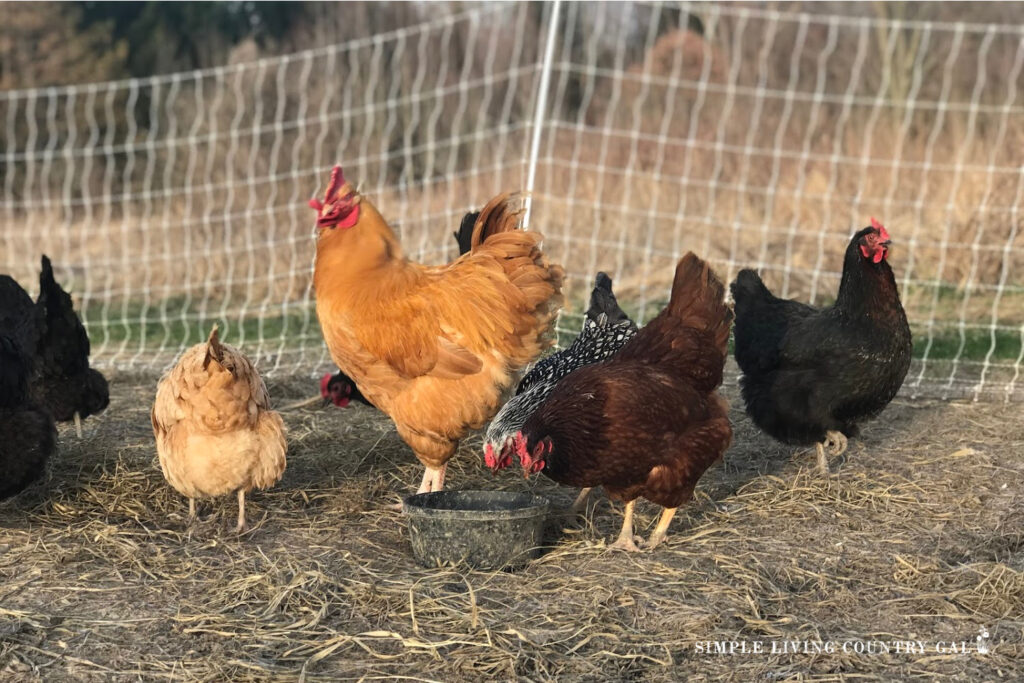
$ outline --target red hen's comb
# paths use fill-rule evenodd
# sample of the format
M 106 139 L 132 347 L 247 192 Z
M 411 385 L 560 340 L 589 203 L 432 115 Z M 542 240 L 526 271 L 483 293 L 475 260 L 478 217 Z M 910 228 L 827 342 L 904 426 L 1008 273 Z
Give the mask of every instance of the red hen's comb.
M 889 241 L 890 239 L 889 234 L 883 225 L 873 217 L 870 218 L 872 227 L 878 230 L 880 238 L 884 241 Z
M 322 397 L 326 398 L 328 395 L 328 385 L 331 379 L 332 375 L 328 373 L 323 375 L 320 381 L 320 388 Z
M 325 194 L 325 202 L 330 202 L 335 194 L 345 183 L 342 169 L 340 165 L 335 165 L 332 170 L 329 184 Z M 325 203 L 315 198 L 311 198 L 309 202 L 310 207 L 318 211 L 322 210 Z

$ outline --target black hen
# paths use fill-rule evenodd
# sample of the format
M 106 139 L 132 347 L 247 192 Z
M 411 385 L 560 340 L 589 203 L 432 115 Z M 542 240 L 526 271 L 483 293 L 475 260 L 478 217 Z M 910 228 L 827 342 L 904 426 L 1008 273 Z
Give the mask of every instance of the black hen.
M 28 384 L 31 371 L 31 359 L 23 353 L 18 342 L 12 336 L 0 335 L 0 500 L 17 494 L 43 474 L 46 461 L 55 449 L 56 433 L 53 421 L 47 413 L 33 406 L 29 399 Z
M 71 297 L 55 281 L 50 261 L 44 254 L 40 279 L 40 293 L 36 304 L 42 315 L 44 324 L 35 353 L 32 397 L 37 404 L 44 408 L 58 421 L 72 420 L 77 412 L 82 418 L 101 412 L 109 404 L 109 387 L 103 375 L 89 366 L 90 342 L 82 323 L 73 309 Z
M 887 260 L 889 236 L 884 227 L 872 218 L 872 226 L 855 233 L 846 250 L 842 276 L 835 304 L 823 309 L 772 296 L 754 270 L 742 270 L 731 287 L 735 305 L 735 357 L 743 373 L 740 384 L 747 412 L 758 427 L 778 440 L 791 445 L 817 444 L 819 464 L 825 474 L 829 469 L 823 446 L 832 445 L 837 455 L 845 450 L 847 437 L 856 436 L 859 422 L 879 414 L 897 393 L 910 367 L 912 342 L 907 317 L 900 301 L 894 276 Z
M 603 272 L 598 272 L 581 332 L 570 346 L 538 362 L 522 379 L 516 388 L 516 395 L 505 404 L 489 424 L 485 439 L 485 462 L 489 467 L 498 468 L 501 453 L 526 421 L 546 399 L 560 380 L 579 368 L 608 359 L 637 334 L 637 326 L 619 306 L 613 292 L 611 278 Z
M 31 360 L 32 370 L 29 387 L 31 401 L 58 421 L 72 420 L 77 412 L 81 418 L 102 411 L 109 403 L 109 392 L 106 380 L 100 373 L 89 367 L 90 343 L 83 326 L 73 309 L 71 298 L 55 281 L 50 260 L 44 254 L 40 279 L 40 293 L 35 305 L 21 286 L 8 276 L 0 276 L 0 330 L 14 339 L 22 352 Z

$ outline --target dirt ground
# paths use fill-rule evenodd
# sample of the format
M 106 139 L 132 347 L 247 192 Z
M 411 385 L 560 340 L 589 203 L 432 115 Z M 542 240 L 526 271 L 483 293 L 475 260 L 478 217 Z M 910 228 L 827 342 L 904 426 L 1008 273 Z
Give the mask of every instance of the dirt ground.
M 186 502 L 166 485 L 159 471 L 148 416 L 154 384 L 118 379 L 107 414 L 87 421 L 83 440 L 62 428 L 61 447 L 45 482 L 0 505 L 0 676 L 5 680 L 180 680 L 315 679 L 506 680 L 799 680 L 886 679 L 1021 680 L 1024 657 L 1024 426 L 1021 405 L 897 401 L 853 443 L 828 482 L 816 473 L 813 453 L 791 451 L 758 434 L 734 404 L 736 436 L 724 462 L 703 477 L 695 501 L 676 516 L 667 544 L 648 554 L 605 550 L 621 523 L 622 506 L 596 495 L 587 518 L 554 524 L 547 553 L 519 573 L 422 568 L 413 561 L 402 515 L 385 507 L 417 484 L 422 470 L 384 417 L 367 408 L 288 411 L 289 467 L 278 487 L 251 497 L 251 532 L 240 538 L 233 533 L 234 500 L 203 503 L 200 524 L 185 529 Z M 576 493 L 541 479 L 528 483 L 510 469 L 494 479 L 481 465 L 478 436 L 467 441 L 448 472 L 451 488 L 534 489 L 566 508 Z M 282 405 L 317 389 L 313 380 L 272 384 L 275 400 Z M 659 510 L 647 503 L 639 506 L 639 532 L 649 532 Z M 980 628 L 986 628 L 989 653 L 976 652 Z M 967 644 L 967 653 L 949 651 L 951 642 Z M 892 641 L 921 641 L 909 651 Z

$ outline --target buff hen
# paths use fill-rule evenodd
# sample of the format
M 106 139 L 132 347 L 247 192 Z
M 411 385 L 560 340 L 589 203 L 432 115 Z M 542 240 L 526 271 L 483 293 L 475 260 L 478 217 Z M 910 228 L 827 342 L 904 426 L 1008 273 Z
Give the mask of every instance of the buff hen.
M 160 464 L 165 477 L 174 489 L 189 499 L 189 523 L 195 520 L 195 499 L 237 492 L 239 508 L 237 529 L 240 534 L 246 529 L 244 495 L 254 488 L 267 489 L 281 478 L 286 466 L 285 428 L 280 415 L 271 410 L 267 388 L 252 363 L 239 350 L 220 342 L 216 324 L 207 341 L 187 350 L 176 365 L 160 380 L 151 416 Z

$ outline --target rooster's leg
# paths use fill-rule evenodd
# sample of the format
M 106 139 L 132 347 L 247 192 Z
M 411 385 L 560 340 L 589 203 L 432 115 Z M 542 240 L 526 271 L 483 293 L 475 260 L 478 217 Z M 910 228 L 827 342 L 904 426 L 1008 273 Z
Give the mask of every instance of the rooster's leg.
M 236 529 L 237 534 L 241 534 L 246 531 L 247 527 L 245 516 L 245 501 L 244 497 L 245 493 L 244 489 L 238 489 L 238 517 Z
M 829 466 L 823 443 L 817 443 L 815 446 L 817 453 L 818 465 L 819 469 L 824 476 L 828 477 L 830 473 Z
M 833 456 L 837 456 L 841 455 L 846 451 L 848 444 L 848 439 L 841 431 L 828 431 L 826 434 L 826 441 L 831 451 Z
M 421 483 L 416 493 L 419 494 L 430 492 L 431 476 L 431 468 L 426 467 L 422 478 Z
M 640 551 L 635 542 L 633 532 L 633 515 L 635 504 L 635 500 L 626 503 L 624 519 L 622 528 L 616 542 L 609 546 L 610 549 L 620 549 L 632 552 Z
M 586 488 L 583 488 L 575 500 L 571 507 L 571 512 L 574 514 L 580 514 L 581 512 L 585 512 L 588 499 L 592 490 L 591 486 Z
M 656 547 L 665 540 L 669 526 L 676 512 L 677 508 L 665 508 L 660 519 L 658 524 L 652 533 L 647 544 L 647 549 L 652 549 Z
M 194 498 L 189 498 L 189 512 L 186 522 L 189 526 L 193 524 L 197 521 L 196 503 Z
M 447 465 L 444 464 L 434 472 L 431 491 L 443 491 Z
M 417 490 L 417 494 L 439 491 L 443 489 L 446 470 L 446 465 L 443 465 L 439 468 L 426 467 L 419 489 Z

